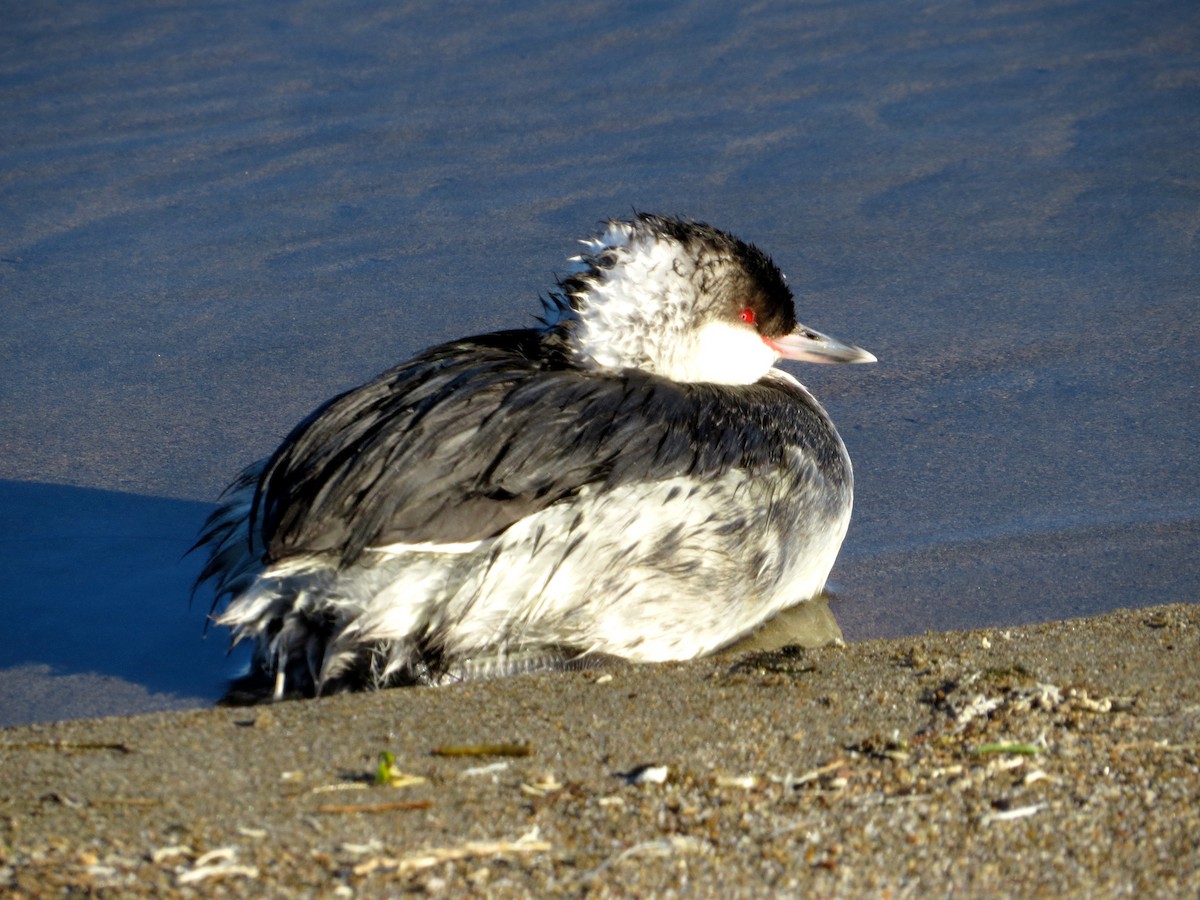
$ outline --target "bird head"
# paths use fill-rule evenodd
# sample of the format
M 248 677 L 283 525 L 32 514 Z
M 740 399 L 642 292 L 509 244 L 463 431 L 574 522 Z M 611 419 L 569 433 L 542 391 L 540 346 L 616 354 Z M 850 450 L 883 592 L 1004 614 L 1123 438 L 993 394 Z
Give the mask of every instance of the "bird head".
M 584 248 L 548 300 L 544 323 L 560 335 L 574 364 L 589 370 L 638 369 L 677 381 L 751 385 L 762 377 L 782 358 L 818 362 L 873 362 L 873 354 L 807 328 L 797 321 L 793 297 L 784 277 L 769 257 L 757 248 L 709 225 L 650 214 L 639 214 L 629 221 L 609 221 L 600 236 L 583 242 Z

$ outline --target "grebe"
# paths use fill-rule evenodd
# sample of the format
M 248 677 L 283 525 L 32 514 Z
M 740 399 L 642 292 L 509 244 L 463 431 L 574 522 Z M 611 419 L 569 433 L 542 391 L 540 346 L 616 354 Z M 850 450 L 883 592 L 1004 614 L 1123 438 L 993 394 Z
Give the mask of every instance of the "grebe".
M 197 583 L 214 582 L 216 622 L 256 645 L 251 681 L 276 698 L 409 683 L 437 683 L 479 673 L 570 666 L 606 656 L 645 662 L 692 659 L 723 648 L 782 610 L 820 595 L 845 535 L 852 507 L 852 471 L 848 452 L 826 412 L 800 383 L 774 366 L 780 358 L 818 362 L 874 362 L 872 354 L 799 325 L 786 279 L 762 251 L 706 224 L 639 213 L 628 221 L 611 221 L 585 248 L 543 304 L 539 327 L 481 335 L 440 345 L 327 402 L 297 426 L 270 458 L 248 467 L 226 491 L 198 541 L 210 555 Z

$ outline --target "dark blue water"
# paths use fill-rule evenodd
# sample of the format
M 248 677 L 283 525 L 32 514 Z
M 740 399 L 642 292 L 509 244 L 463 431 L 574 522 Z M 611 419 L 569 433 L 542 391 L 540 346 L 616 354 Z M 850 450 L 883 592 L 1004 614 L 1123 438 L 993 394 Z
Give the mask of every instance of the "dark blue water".
M 461 334 L 528 324 L 555 273 L 599 219 L 640 209 L 700 217 L 762 245 L 790 276 L 805 323 L 874 350 L 878 367 L 792 369 L 827 405 L 852 452 L 858 480 L 855 519 L 833 579 L 847 638 L 1013 624 L 1198 597 L 1200 572 L 1200 476 L 1197 465 L 1200 305 L 1200 8 L 1194 2 L 991 4 L 893 2 L 722 4 L 525 3 L 494 9 L 399 4 L 67 2 L 6 9 L 0 35 L 0 311 L 0 723 L 209 702 L 227 668 L 223 634 L 201 638 L 207 602 L 186 602 L 198 560 L 181 558 L 217 492 L 247 462 L 266 453 L 312 406 L 429 344 Z

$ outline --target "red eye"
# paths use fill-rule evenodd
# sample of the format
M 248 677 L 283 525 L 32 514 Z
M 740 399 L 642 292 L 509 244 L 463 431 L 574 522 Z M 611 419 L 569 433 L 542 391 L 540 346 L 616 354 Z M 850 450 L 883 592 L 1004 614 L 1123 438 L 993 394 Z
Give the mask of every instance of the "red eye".
M 740 314 L 740 319 L 745 323 L 752 325 L 756 323 L 756 317 L 752 308 L 744 308 Z

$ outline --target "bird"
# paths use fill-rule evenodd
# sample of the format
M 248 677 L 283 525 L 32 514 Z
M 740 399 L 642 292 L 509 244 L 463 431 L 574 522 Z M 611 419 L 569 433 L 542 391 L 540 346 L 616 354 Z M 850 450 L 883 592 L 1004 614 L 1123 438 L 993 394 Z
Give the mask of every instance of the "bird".
M 639 212 L 603 222 L 546 296 L 532 327 L 483 334 L 438 345 L 325 402 L 295 427 L 271 456 L 247 467 L 224 492 L 196 542 L 208 555 L 195 586 L 212 585 L 210 618 L 255 649 L 241 688 L 257 699 L 272 700 L 405 685 L 428 685 L 542 669 L 567 669 L 605 660 L 651 663 L 699 658 L 725 648 L 775 615 L 821 594 L 849 526 L 854 478 L 848 452 L 828 414 L 808 390 L 776 365 L 782 359 L 824 363 L 875 363 L 872 353 L 799 324 L 789 282 L 766 253 L 724 231 L 692 219 Z

